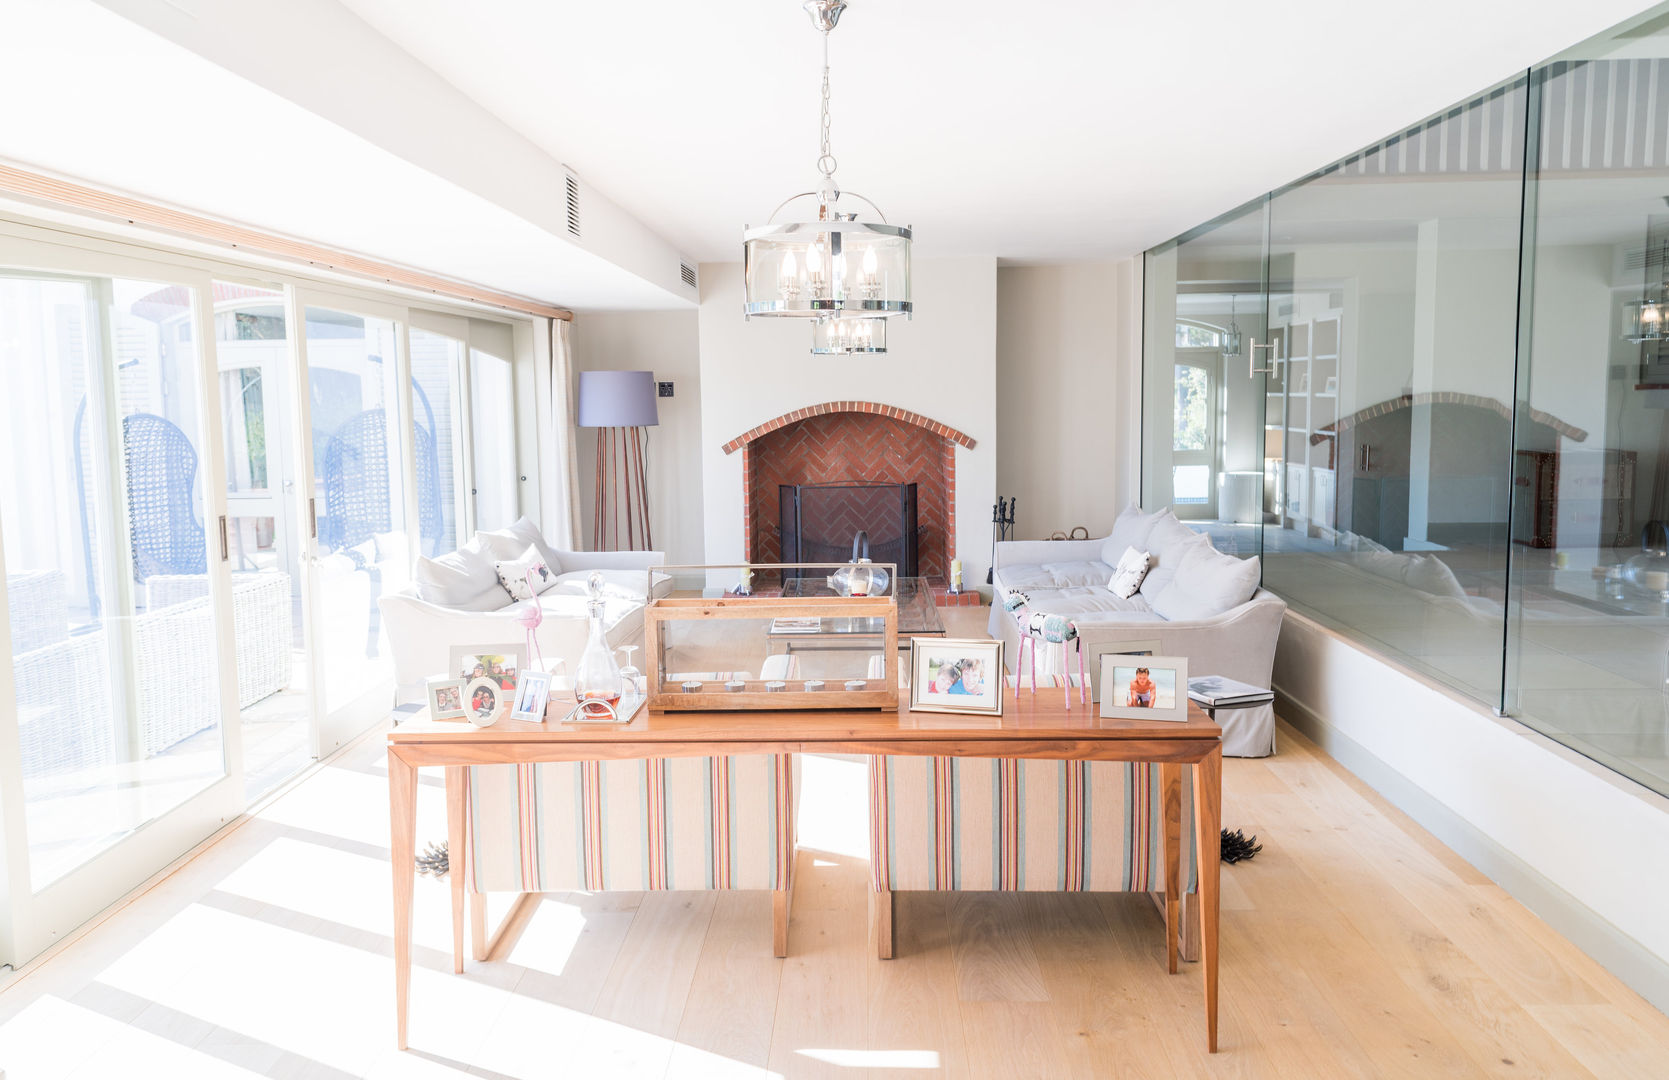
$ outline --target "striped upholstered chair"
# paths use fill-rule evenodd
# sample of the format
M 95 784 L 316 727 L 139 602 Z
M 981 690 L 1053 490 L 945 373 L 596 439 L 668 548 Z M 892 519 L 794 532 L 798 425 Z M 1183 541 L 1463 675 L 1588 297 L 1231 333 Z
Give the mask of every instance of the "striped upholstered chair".
M 1161 765 L 1108 762 L 878 755 L 870 758 L 870 846 L 876 938 L 881 959 L 894 955 L 894 892 L 932 890 L 1150 892 L 1164 911 L 1167 895 Z M 1181 953 L 1192 960 L 1198 945 L 1186 936 L 1191 923 L 1182 903 L 1195 889 L 1191 769 L 1180 768 L 1179 879 L 1170 916 L 1183 935 Z
M 788 905 L 795 845 L 798 764 L 791 754 L 753 754 L 517 765 L 482 765 L 447 770 L 451 851 L 464 851 L 463 872 L 452 876 L 455 970 L 462 970 L 462 906 L 466 890 L 470 899 L 474 957 L 482 961 L 493 949 L 486 936 L 484 894 L 509 891 L 527 896 L 544 892 L 748 889 L 773 890 L 773 948 L 776 956 L 787 955 Z

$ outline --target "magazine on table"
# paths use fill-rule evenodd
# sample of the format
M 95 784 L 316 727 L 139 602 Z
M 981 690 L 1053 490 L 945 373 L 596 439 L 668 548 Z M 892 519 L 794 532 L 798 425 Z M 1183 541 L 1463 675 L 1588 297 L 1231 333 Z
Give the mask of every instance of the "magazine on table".
M 1199 676 L 1188 679 L 1188 697 L 1193 701 L 1207 708 L 1216 708 L 1260 704 L 1274 700 L 1272 691 L 1221 676 Z
M 772 620 L 771 632 L 775 634 L 808 633 L 820 633 L 822 626 L 822 619 L 818 617 L 779 617 Z

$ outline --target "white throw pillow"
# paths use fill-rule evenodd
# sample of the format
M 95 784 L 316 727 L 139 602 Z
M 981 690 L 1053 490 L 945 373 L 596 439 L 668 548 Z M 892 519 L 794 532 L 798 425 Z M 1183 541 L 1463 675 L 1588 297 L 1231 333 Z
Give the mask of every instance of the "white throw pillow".
M 1183 550 L 1202 534 L 1196 532 L 1180 521 L 1169 509 L 1154 515 L 1153 525 L 1148 534 L 1146 548 L 1154 557 L 1155 565 L 1164 565 L 1174 549 Z
M 1112 578 L 1108 583 L 1107 588 L 1116 595 L 1128 599 L 1136 593 L 1148 571 L 1149 553 L 1130 547 L 1125 550 L 1115 566 Z
M 1217 552 L 1208 545 L 1190 547 L 1176 569 L 1176 576 L 1163 591 L 1149 599 L 1153 611 L 1169 621 L 1188 621 L 1210 619 L 1231 610 L 1250 599 L 1258 586 L 1261 568 L 1259 558 L 1241 559 Z
M 534 545 L 529 544 L 520 557 L 510 560 L 497 560 L 494 565 L 497 582 L 513 602 L 531 600 L 534 596 L 547 590 L 555 584 L 556 579 L 549 569 L 543 556 Z
M 549 547 L 537 526 L 528 518 L 524 516 L 507 529 L 479 532 L 477 536 L 484 544 L 492 559 L 496 561 L 518 559 L 530 545 L 537 549 L 551 572 L 561 574 L 564 569 L 560 555 Z
M 1185 560 L 1189 551 L 1196 547 L 1211 548 L 1210 538 L 1203 534 L 1193 534 L 1190 540 L 1170 544 L 1162 559 L 1158 554 L 1150 552 L 1150 567 L 1140 586 L 1139 593 L 1150 599 L 1166 589 L 1175 578 L 1178 566 Z
M 494 611 L 506 606 L 505 593 L 498 583 L 493 562 L 479 536 L 456 550 L 434 558 L 419 557 L 414 568 L 413 578 L 419 599 L 440 606 L 471 611 Z
M 1103 543 L 1101 559 L 1110 566 L 1115 565 L 1125 549 L 1134 548 L 1139 551 L 1149 550 L 1148 536 L 1158 515 L 1146 513 L 1133 504 L 1119 514 L 1108 537 Z

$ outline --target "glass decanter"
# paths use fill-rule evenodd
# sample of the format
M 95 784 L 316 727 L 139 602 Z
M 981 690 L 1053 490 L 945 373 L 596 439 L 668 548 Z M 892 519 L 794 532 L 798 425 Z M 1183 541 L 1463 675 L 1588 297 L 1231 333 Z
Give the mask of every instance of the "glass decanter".
M 604 626 L 603 576 L 595 570 L 588 579 L 590 598 L 588 606 L 589 637 L 574 674 L 574 691 L 579 706 L 587 716 L 598 717 L 613 715 L 625 690 L 625 681 L 606 640 Z

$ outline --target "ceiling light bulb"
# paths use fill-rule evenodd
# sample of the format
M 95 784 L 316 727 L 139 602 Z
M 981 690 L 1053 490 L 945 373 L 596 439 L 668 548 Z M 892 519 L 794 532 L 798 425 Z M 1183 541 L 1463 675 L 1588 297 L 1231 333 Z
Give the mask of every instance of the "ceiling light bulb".
M 793 251 L 789 251 L 784 254 L 781 265 L 781 276 L 785 278 L 793 278 L 797 276 L 797 265 Z
M 862 262 L 862 271 L 865 277 L 873 278 L 877 272 L 878 266 L 877 257 L 874 248 L 867 248 L 864 254 Z
M 822 257 L 820 249 L 814 244 L 806 253 L 806 266 L 808 274 L 815 276 L 822 273 Z

